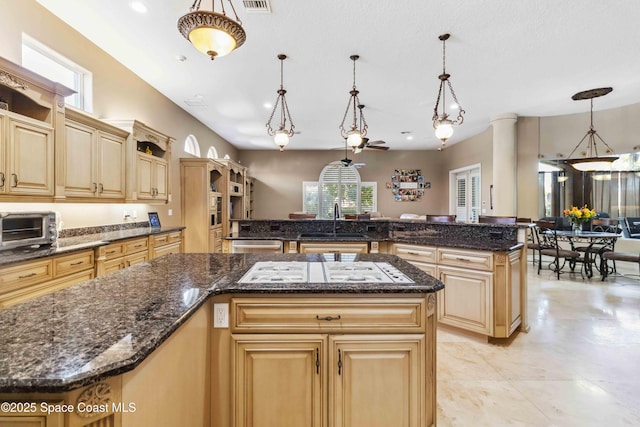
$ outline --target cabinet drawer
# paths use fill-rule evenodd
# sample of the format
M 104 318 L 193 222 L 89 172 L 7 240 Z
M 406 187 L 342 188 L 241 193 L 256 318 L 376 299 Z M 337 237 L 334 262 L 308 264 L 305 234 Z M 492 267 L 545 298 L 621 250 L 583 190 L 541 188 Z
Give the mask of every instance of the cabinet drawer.
M 129 255 L 125 257 L 124 258 L 124 264 L 125 268 L 128 267 L 145 262 L 149 260 L 148 253 L 149 252 L 140 252 L 142 253 L 137 253 Z
M 167 245 L 165 245 L 160 247 L 154 248 L 154 258 L 155 258 L 168 254 L 176 254 L 181 253 L 180 248 L 180 242 L 179 242 Z
M 93 249 L 89 251 L 86 251 L 56 258 L 53 260 L 54 264 L 54 278 L 62 277 L 70 274 L 88 269 L 93 269 L 94 265 L 94 254 Z
M 368 243 L 360 243 L 356 242 L 344 243 L 326 243 L 304 242 L 299 244 L 300 253 L 368 253 Z
M 491 271 L 493 268 L 493 252 L 465 250 L 447 249 L 440 248 L 437 252 L 438 256 L 438 265 L 444 265 L 455 266 L 475 269 L 480 270 Z
M 125 254 L 131 254 L 143 251 L 148 249 L 148 238 L 140 238 L 142 239 L 137 239 L 124 242 L 125 248 Z
M 5 268 L 0 271 L 0 293 L 30 285 L 50 280 L 53 278 L 52 259 L 47 260 L 37 261 L 15 266 Z
M 231 301 L 231 328 L 233 333 L 252 332 L 316 332 L 321 331 L 360 332 L 364 331 L 377 333 L 392 332 L 424 332 L 426 315 L 424 298 L 392 298 L 366 299 L 362 298 L 345 300 L 344 298 L 311 298 L 305 301 L 293 301 L 286 299 L 267 299 L 239 298 Z
M 173 232 L 168 234 L 168 243 L 173 243 L 182 241 L 182 232 Z
M 151 237 L 153 244 L 154 247 L 162 246 L 167 244 L 170 242 L 169 239 L 169 234 L 164 234 L 160 235 L 156 235 Z
M 407 244 L 395 243 L 393 246 L 393 253 L 404 259 L 430 263 L 436 263 L 436 255 L 437 249 L 434 247 Z
M 110 244 L 105 247 L 104 246 L 104 250 L 105 258 L 108 260 L 113 259 L 124 256 L 124 244 L 120 243 L 113 243 L 115 244 Z

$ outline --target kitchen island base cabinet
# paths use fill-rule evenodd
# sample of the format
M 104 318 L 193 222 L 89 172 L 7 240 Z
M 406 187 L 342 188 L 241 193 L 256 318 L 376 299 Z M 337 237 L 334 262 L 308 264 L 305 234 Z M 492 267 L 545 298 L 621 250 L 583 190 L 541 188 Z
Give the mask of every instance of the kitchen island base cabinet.
M 284 426 L 337 427 L 389 427 L 429 427 L 435 425 L 436 402 L 435 377 L 435 293 L 427 296 L 346 297 L 234 298 L 217 300 L 230 304 L 229 328 L 214 328 L 212 342 L 214 346 L 212 396 L 212 427 L 280 427 Z M 371 315 L 373 306 L 385 307 L 375 319 Z
M 36 409 L 42 408 L 42 402 L 68 405 L 65 410 L 53 408 L 51 414 L 24 412 L 4 412 L 0 408 L 0 427 L 174 427 L 178 426 L 201 427 L 210 427 L 210 391 L 211 387 L 210 330 L 212 319 L 209 304 L 204 304 L 164 342 L 136 368 L 120 375 L 101 380 L 97 383 L 62 393 L 20 393 L 0 394 L 0 401 L 27 402 L 34 403 Z M 120 345 L 123 349 L 127 347 L 126 336 Z

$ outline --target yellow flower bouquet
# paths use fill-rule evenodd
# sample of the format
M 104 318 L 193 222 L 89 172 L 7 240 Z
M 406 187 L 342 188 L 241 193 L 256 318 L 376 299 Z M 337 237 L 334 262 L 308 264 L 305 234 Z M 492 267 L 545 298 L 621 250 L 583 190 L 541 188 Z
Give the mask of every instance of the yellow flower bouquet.
M 584 207 L 580 208 L 573 206 L 569 209 L 564 209 L 563 213 L 567 218 L 570 223 L 580 226 L 596 216 L 596 211 L 587 207 L 585 204 Z

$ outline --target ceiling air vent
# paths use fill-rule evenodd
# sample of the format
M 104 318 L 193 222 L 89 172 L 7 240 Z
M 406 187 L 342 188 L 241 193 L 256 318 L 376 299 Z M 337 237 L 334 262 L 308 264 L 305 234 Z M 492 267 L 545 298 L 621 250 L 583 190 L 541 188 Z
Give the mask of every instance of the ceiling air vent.
M 270 14 L 271 12 L 270 4 L 268 0 L 243 0 L 243 5 L 247 13 L 264 14 Z

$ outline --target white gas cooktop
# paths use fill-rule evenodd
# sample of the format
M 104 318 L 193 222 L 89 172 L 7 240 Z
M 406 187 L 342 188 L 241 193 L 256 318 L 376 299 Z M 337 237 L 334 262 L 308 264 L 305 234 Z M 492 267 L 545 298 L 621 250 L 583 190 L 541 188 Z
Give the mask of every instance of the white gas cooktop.
M 252 268 L 240 279 L 239 283 L 371 283 L 415 283 L 390 263 L 376 262 L 256 262 Z

